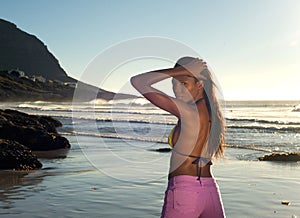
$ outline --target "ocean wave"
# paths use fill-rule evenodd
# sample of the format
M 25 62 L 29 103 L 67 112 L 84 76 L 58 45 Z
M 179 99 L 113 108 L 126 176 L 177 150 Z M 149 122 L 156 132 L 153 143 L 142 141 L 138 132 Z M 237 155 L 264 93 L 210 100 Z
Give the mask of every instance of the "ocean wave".
M 36 104 L 22 103 L 17 106 L 17 108 L 22 109 L 28 109 L 45 112 L 54 112 L 58 111 L 62 113 L 65 112 L 73 112 L 74 114 L 78 113 L 109 114 L 127 114 L 152 115 L 160 115 L 160 114 L 172 116 L 170 114 L 162 110 L 160 110 L 154 107 L 144 106 L 127 107 L 119 105 L 99 105 L 94 106 L 89 104 L 87 105 L 74 106 L 70 104 L 69 105 L 59 104 Z
M 140 97 L 135 97 L 137 98 L 118 99 L 107 100 L 99 98 L 89 101 L 88 103 L 96 105 L 133 105 L 137 106 L 152 105 L 146 98 Z
M 252 118 L 226 118 L 226 121 L 237 122 L 250 122 L 254 123 L 269 124 L 286 125 L 300 125 L 300 122 L 288 122 L 273 120 L 267 120 Z
M 47 103 L 46 105 L 43 101 L 43 103 L 34 104 L 30 103 L 23 103 L 18 105 L 17 108 L 24 109 L 31 109 L 43 111 L 63 111 L 67 112 L 71 110 L 70 107 L 70 105 L 54 104 L 53 103 L 51 104 Z
M 175 122 L 166 122 L 162 120 L 161 121 L 157 120 L 135 120 L 119 119 L 96 119 L 97 122 L 103 122 L 120 123 L 127 123 L 144 124 L 150 124 L 167 125 L 174 125 L 177 123 Z
M 295 106 L 294 107 L 292 110 L 292 112 L 300 112 L 300 104 Z
M 128 111 L 128 108 L 121 108 L 117 110 L 115 109 L 103 110 L 95 109 L 80 111 L 82 110 L 73 110 L 71 111 L 75 113 L 74 114 L 82 112 L 88 113 L 99 114 L 97 115 L 106 114 L 120 114 L 137 115 L 147 115 L 145 116 L 161 115 L 172 116 L 171 114 L 167 113 L 162 113 L 161 111 L 145 110 L 139 110 L 141 111 L 136 110 Z
M 166 138 L 142 137 L 128 135 L 122 134 L 107 133 L 97 132 L 83 132 L 75 131 L 71 133 L 69 132 L 60 132 L 61 134 L 66 136 L 66 137 L 70 135 L 84 136 L 93 137 L 108 138 L 124 140 L 141 141 L 145 142 L 158 143 L 166 144 L 167 145 L 168 143 Z M 254 145 L 234 145 L 226 144 L 225 147 L 228 148 L 239 149 L 243 149 L 255 151 L 260 151 L 270 153 L 275 151 L 278 152 L 280 152 L 275 148 L 267 148 L 262 146 Z M 281 152 L 285 152 L 283 149 Z
M 226 106 L 228 109 L 240 107 L 247 108 L 266 108 L 264 107 L 271 108 L 276 108 L 280 107 L 289 108 L 295 106 L 295 104 L 299 104 L 299 100 L 285 100 L 279 101 L 281 100 L 269 101 L 259 101 L 261 100 L 255 101 L 251 100 L 249 101 L 226 101 Z
M 300 127 L 298 126 L 284 126 L 286 127 L 278 126 L 265 126 L 243 125 L 227 125 L 227 128 L 230 129 L 247 129 L 260 131 L 277 132 L 300 132 Z
M 95 122 L 99 123 L 103 122 L 105 123 L 109 122 L 114 123 L 114 122 L 119 123 L 131 123 L 150 124 L 171 125 L 175 125 L 177 122 L 176 118 L 168 114 L 158 114 L 154 113 L 152 114 L 153 118 L 149 119 L 149 114 L 143 116 L 143 114 L 135 113 L 104 113 L 100 114 L 90 113 L 76 113 L 52 112 L 47 113 L 43 112 L 44 113 L 37 113 L 35 114 L 40 115 L 51 116 L 57 119 L 62 121 L 67 120 L 73 121 L 73 124 L 79 124 L 83 122 L 85 123 L 90 122 Z M 142 115 L 140 116 L 134 116 L 136 115 Z
M 124 105 L 152 105 L 146 98 L 140 97 L 136 97 L 138 98 L 122 99 L 114 99 L 107 102 L 108 104 L 119 105 L 117 104 Z
M 260 151 L 271 152 L 274 150 L 266 148 L 257 146 L 255 145 L 231 145 L 227 144 L 224 146 L 229 148 L 244 149 L 251 150 Z
M 142 112 L 138 112 L 134 111 L 128 112 L 123 111 L 111 112 L 105 111 L 105 113 L 95 113 L 81 112 L 75 113 L 69 112 L 67 113 L 63 111 L 57 112 L 50 111 L 49 113 L 43 113 L 43 114 L 51 116 L 63 121 L 66 120 L 70 120 L 74 125 L 78 125 L 90 123 L 97 123 L 98 126 L 102 123 L 126 123 L 137 124 L 137 129 L 139 124 L 144 125 L 168 125 L 166 126 L 176 125 L 178 119 L 168 114 L 160 114 L 152 113 L 145 114 Z M 250 118 L 226 118 L 227 122 L 227 127 L 230 131 L 230 129 L 251 130 L 255 131 L 276 132 L 289 132 L 296 133 L 300 132 L 300 122 L 287 122 L 267 120 L 256 119 Z
M 73 115 L 61 114 L 54 117 L 60 120 L 70 119 L 74 125 L 80 125 L 83 123 L 96 123 L 99 125 L 102 123 L 121 123 L 142 124 L 146 125 L 148 124 L 161 125 L 165 125 L 169 126 L 176 125 L 177 121 L 176 119 L 167 119 L 164 117 L 153 119 L 147 119 L 144 117 L 132 117 L 128 118 L 128 116 L 118 117 L 105 117 L 101 118 L 89 117 L 83 114 L 82 116 L 72 117 Z M 228 124 L 225 126 L 229 129 L 244 129 L 261 131 L 276 132 L 300 132 L 300 124 L 294 122 L 290 122 L 287 124 L 282 123 L 278 124 L 277 122 L 268 122 L 264 123 L 269 125 L 238 124 L 238 123 Z M 251 119 L 246 119 L 249 120 Z
M 145 137 L 141 137 L 128 135 L 120 134 L 109 133 L 95 132 L 82 132 L 78 131 L 68 132 L 61 131 L 60 134 L 68 136 L 69 135 L 87 136 L 92 137 L 111 138 L 120 139 L 137 141 L 152 142 L 162 143 L 167 144 L 167 139 L 165 138 L 161 138 Z
M 77 117 L 73 118 L 72 116 L 61 116 L 55 118 L 61 119 L 65 119 L 67 118 L 72 119 L 74 125 L 79 125 L 82 123 L 90 122 L 93 123 L 95 122 L 99 124 L 104 123 L 123 123 L 142 124 L 148 124 L 167 125 L 174 125 L 178 122 L 174 119 L 164 119 L 163 117 L 160 119 L 158 118 L 154 120 L 149 119 L 137 118 L 136 117 L 134 118 L 129 119 L 125 116 L 122 118 L 113 117 L 105 118 L 101 118 L 81 117 Z

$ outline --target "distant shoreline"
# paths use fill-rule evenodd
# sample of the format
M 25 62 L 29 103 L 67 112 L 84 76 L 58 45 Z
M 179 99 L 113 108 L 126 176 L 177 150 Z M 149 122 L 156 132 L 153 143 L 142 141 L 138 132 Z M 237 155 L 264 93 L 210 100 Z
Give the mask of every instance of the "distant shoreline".
M 88 101 L 95 100 L 91 98 L 94 97 L 107 100 L 111 100 L 115 98 L 119 99 L 130 98 L 136 97 L 136 96 L 125 94 L 118 94 L 101 89 L 94 86 L 77 81 L 77 82 L 68 83 L 56 80 L 48 80 L 40 76 L 37 76 L 33 78 L 25 76 L 20 76 L 17 72 L 13 74 L 6 71 L 0 71 L 0 101 L 5 102 L 37 101 L 58 102 L 72 102 L 76 88 L 79 86 L 82 96 L 76 97 L 76 101 Z

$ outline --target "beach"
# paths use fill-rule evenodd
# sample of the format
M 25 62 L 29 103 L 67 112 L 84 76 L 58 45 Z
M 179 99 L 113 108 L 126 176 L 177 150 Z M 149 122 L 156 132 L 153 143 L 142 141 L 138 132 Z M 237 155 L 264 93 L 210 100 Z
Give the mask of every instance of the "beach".
M 113 217 L 159 217 L 166 187 L 170 152 L 156 152 L 157 148 L 168 148 L 165 138 L 176 120 L 168 115 L 150 107 L 131 106 L 130 110 L 124 110 L 124 104 L 112 109 L 112 105 L 80 105 L 73 116 L 69 104 L 36 102 L 28 103 L 2 104 L 1 107 L 18 109 L 29 113 L 51 115 L 62 121 L 64 125 L 58 132 L 68 138 L 71 148 L 66 158 L 50 159 L 39 159 L 43 164 L 43 169 L 27 172 L 6 170 L 0 171 L 0 217 L 6 217 Z M 276 151 L 299 151 L 299 113 L 292 113 L 282 112 L 283 108 L 290 109 L 293 104 L 279 103 L 267 110 L 264 106 L 247 103 L 242 104 L 234 102 L 228 109 L 226 115 L 230 128 L 227 136 L 229 145 L 226 149 L 224 158 L 213 162 L 212 171 L 219 185 L 225 210 L 226 217 L 300 217 L 300 162 L 270 162 L 258 161 L 258 157 Z M 252 110 L 245 110 L 251 106 Z M 254 114 L 256 121 L 252 121 Z M 284 114 L 278 117 L 279 112 Z M 147 120 L 149 116 L 153 118 Z
M 300 200 L 299 195 L 300 175 L 299 163 L 277 163 L 253 161 L 245 161 L 225 160 L 220 162 L 213 168 L 219 184 L 227 217 L 300 217 Z M 281 203 L 286 201 L 291 203 L 288 206 Z
M 151 179 L 147 174 L 152 174 L 145 170 L 145 175 L 141 174 L 137 175 L 129 171 L 119 174 L 119 178 L 114 178 L 91 165 L 82 152 L 73 142 L 74 147 L 69 153 L 67 159 L 53 160 L 43 160 L 44 169 L 27 173 L 23 172 L 1 171 L 1 217 L 17 217 L 21 215 L 25 217 L 47 217 L 51 216 L 66 217 L 159 217 L 165 189 L 167 182 L 166 172 L 158 168 L 152 180 L 143 182 L 136 178 L 145 176 Z M 212 169 L 220 187 L 224 206 L 227 217 L 300 217 L 300 201 L 299 196 L 300 174 L 300 163 L 277 163 L 233 160 L 229 157 L 232 149 L 227 149 L 225 159 L 214 162 Z M 169 155 L 161 154 L 167 165 Z M 281 201 L 289 201 L 291 205 L 283 205 Z M 109 139 L 112 143 L 116 144 L 115 140 Z M 134 176 L 138 182 L 135 182 Z

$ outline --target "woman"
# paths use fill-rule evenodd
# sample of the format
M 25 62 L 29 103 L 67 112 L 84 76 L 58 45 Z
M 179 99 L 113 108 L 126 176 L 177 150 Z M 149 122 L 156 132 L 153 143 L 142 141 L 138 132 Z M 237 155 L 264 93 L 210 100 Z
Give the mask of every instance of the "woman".
M 170 166 L 168 187 L 166 191 L 161 217 L 189 217 L 214 218 L 225 217 L 219 190 L 218 186 L 215 180 L 212 176 L 210 168 L 212 158 L 222 156 L 224 151 L 223 146 L 225 142 L 224 135 L 224 122 L 217 99 L 215 95 L 215 85 L 212 79 L 212 75 L 207 68 L 206 63 L 200 59 L 191 57 L 184 57 L 178 60 L 174 68 L 166 69 L 144 73 L 131 78 L 132 85 L 146 98 L 152 103 L 158 107 L 173 114 L 178 118 L 178 123 L 169 134 L 169 144 L 173 147 L 170 162 Z M 171 97 L 160 91 L 152 87 L 152 85 L 170 77 L 172 78 L 173 90 L 175 98 Z

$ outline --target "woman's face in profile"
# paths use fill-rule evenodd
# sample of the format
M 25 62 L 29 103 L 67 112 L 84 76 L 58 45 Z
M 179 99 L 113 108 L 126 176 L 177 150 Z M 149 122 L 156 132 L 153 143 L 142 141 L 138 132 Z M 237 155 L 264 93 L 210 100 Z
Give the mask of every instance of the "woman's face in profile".
M 177 76 L 179 77 L 175 77 L 172 79 L 173 91 L 176 98 L 185 102 L 190 102 L 195 100 L 199 98 L 201 94 L 200 89 L 201 91 L 202 84 L 201 86 L 201 82 L 197 81 L 194 77 L 186 76 Z

